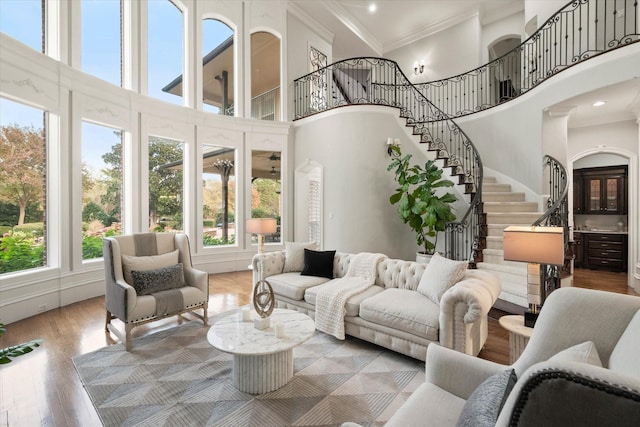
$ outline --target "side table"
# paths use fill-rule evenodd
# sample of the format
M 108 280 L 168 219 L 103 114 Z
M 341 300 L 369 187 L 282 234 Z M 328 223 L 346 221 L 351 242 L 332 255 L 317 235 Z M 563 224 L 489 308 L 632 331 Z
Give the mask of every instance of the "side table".
M 524 325 L 524 316 L 520 315 L 509 315 L 507 316 L 503 316 L 499 318 L 499 322 L 500 326 L 507 330 L 509 334 L 510 364 L 514 363 L 523 352 L 531 336 L 533 329 Z

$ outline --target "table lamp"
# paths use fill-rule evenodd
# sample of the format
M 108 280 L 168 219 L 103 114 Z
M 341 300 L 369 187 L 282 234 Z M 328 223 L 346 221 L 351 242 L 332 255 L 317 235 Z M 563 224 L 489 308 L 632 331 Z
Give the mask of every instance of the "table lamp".
M 549 278 L 547 271 L 548 266 L 558 266 L 564 264 L 564 236 L 562 227 L 516 226 L 508 226 L 503 233 L 503 248 L 505 260 L 527 262 L 527 299 L 529 308 L 525 313 L 525 326 L 533 327 L 539 312 L 548 294 L 558 286 L 556 274 Z
M 264 253 L 264 234 L 274 234 L 277 230 L 277 223 L 276 219 L 272 218 L 251 218 L 246 221 L 246 232 L 250 234 L 256 234 L 258 238 L 258 254 Z

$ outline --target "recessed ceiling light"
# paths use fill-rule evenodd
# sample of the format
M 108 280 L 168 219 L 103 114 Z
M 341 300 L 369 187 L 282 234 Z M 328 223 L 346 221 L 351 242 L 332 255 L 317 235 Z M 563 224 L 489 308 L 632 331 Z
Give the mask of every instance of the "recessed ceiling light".
M 596 107 L 602 106 L 606 104 L 606 102 L 604 101 L 597 101 L 593 103 L 593 106 Z
M 371 3 L 368 8 L 368 9 L 370 13 L 374 13 L 377 9 L 377 7 L 375 3 Z

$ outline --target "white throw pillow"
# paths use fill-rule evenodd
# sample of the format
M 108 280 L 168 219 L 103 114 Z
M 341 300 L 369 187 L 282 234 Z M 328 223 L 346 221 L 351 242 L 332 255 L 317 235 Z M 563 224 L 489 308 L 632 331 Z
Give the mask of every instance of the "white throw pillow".
M 173 251 L 163 254 L 151 256 L 139 256 L 121 255 L 124 279 L 129 284 L 133 286 L 134 280 L 131 271 L 142 271 L 153 270 L 172 266 L 178 264 L 179 254 L 179 250 L 177 249 Z
M 454 261 L 441 256 L 437 253 L 435 253 L 426 268 L 421 278 L 416 291 L 427 297 L 438 305 L 444 293 L 452 286 L 463 278 L 468 266 L 468 261 Z
M 634 316 L 621 336 L 613 350 L 609 359 L 609 364 L 608 368 L 613 371 L 629 375 L 640 379 L 640 370 L 638 367 L 638 358 L 640 354 L 640 309 Z
M 292 272 L 301 272 L 304 267 L 304 249 L 316 250 L 316 242 L 285 242 L 285 257 L 283 273 Z
M 587 341 L 580 344 L 575 345 L 559 352 L 550 358 L 549 361 L 562 361 L 586 363 L 595 366 L 602 367 L 602 363 L 594 343 L 591 341 Z

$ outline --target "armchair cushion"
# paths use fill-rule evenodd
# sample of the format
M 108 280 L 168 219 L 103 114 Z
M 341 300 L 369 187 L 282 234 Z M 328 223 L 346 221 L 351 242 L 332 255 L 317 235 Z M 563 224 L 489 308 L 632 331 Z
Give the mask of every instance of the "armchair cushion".
M 602 363 L 594 343 L 591 340 L 568 348 L 556 354 L 549 359 L 551 361 L 556 361 L 579 362 L 601 367 Z
M 609 361 L 609 368 L 613 371 L 623 373 L 634 377 L 640 380 L 640 370 L 638 367 L 638 356 L 640 353 L 640 309 L 634 316 L 621 336 L 618 342 L 612 352 Z
M 176 250 L 159 255 L 147 256 L 134 256 L 121 254 L 123 274 L 124 278 L 127 283 L 133 286 L 134 282 L 132 271 L 141 271 L 152 270 L 172 266 L 177 264 L 179 259 L 179 251 L 177 248 Z
M 480 384 L 467 400 L 457 421 L 456 426 L 464 427 L 468 426 L 470 427 L 495 426 L 497 420 L 501 410 L 505 403 L 506 399 L 516 383 L 516 375 L 514 369 L 508 369 L 493 375 Z
M 179 263 L 172 266 L 164 267 L 157 269 L 140 271 L 134 270 L 131 273 L 133 277 L 133 287 L 135 288 L 137 295 L 147 295 L 166 290 L 182 287 L 186 285 L 183 272 L 183 265 Z
M 438 305 L 444 293 L 452 286 L 463 278 L 468 266 L 468 261 L 454 261 L 435 253 L 426 268 L 418 285 L 417 291 L 431 300 Z
M 316 249 L 316 242 L 285 242 L 285 258 L 284 262 L 283 273 L 292 272 L 302 272 L 304 265 L 304 249 Z

